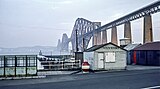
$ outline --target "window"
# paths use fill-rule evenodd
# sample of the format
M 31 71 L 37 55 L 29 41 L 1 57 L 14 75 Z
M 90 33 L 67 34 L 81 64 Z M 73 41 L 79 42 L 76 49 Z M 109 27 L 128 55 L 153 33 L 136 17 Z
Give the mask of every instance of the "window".
M 20 66 L 26 66 L 26 58 L 24 57 L 17 57 L 17 64 L 18 68 Z
M 105 53 L 105 61 L 108 62 L 115 62 L 115 52 L 107 52 L 109 53 Z

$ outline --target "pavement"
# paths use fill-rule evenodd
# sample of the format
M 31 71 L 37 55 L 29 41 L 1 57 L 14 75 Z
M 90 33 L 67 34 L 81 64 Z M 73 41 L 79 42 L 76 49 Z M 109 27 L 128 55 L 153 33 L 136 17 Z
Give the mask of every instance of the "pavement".
M 33 76 L 23 77 L 2 77 L 1 76 L 0 81 L 3 80 L 13 80 L 18 79 L 16 80 L 25 79 L 33 79 L 46 78 L 46 76 L 61 76 L 61 77 L 65 75 L 80 74 L 87 74 L 82 72 L 82 71 L 41 71 L 43 72 L 38 72 L 37 76 Z M 147 70 L 156 69 L 160 69 L 160 66 L 149 66 L 135 65 L 129 65 L 126 67 L 127 68 L 125 69 L 129 71 L 136 70 Z M 105 71 L 96 71 L 93 73 L 98 73 L 109 72 L 124 71 L 126 71 L 124 70 L 111 70 L 107 71 L 103 70 Z
M 39 76 L 33 76 L 21 77 L 0 77 L 0 80 L 9 80 L 22 79 L 33 79 L 42 78 L 46 78 L 46 76 L 44 74 L 43 76 L 41 75 Z
M 53 75 L 62 75 L 71 74 L 77 71 L 40 71 L 40 73 L 39 71 L 37 75 L 40 76 Z
M 125 70 L 143 70 L 156 69 L 160 69 L 160 66 L 149 66 L 137 65 L 127 65 L 127 69 Z
M 47 75 L 59 75 L 72 74 L 84 74 L 82 72 L 78 71 L 41 71 L 43 72 L 38 72 L 39 77 L 40 76 Z M 160 69 L 160 66 L 150 66 L 136 65 L 127 65 L 126 70 L 142 70 L 155 69 Z M 95 71 L 95 73 L 104 72 L 108 72 L 121 71 L 125 71 L 123 70 L 106 70 L 102 71 Z
M 146 88 L 149 87 L 156 87 L 160 85 L 160 78 L 159 80 L 160 74 L 160 70 L 158 69 L 148 69 L 144 70 L 129 70 L 123 71 L 105 72 L 88 73 L 82 74 L 64 75 L 49 75 L 45 78 L 37 79 L 31 79 L 13 80 L 4 80 L 0 81 L 0 89 L 46 89 L 44 88 L 49 89 L 140 89 L 144 88 L 149 89 L 154 89 L 152 88 Z M 157 87 L 156 89 L 158 89 Z

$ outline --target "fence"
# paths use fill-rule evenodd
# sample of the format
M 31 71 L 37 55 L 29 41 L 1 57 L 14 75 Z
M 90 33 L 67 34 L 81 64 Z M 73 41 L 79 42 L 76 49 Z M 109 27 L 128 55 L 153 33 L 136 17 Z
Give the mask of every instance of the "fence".
M 37 56 L 35 55 L 0 55 L 0 77 L 9 77 L 24 76 L 28 76 L 37 75 Z
M 79 60 L 61 60 L 57 61 L 53 60 L 48 60 L 46 61 L 40 61 L 42 65 L 44 68 L 43 70 L 55 70 L 59 71 L 68 70 L 76 70 L 81 68 L 81 61 Z

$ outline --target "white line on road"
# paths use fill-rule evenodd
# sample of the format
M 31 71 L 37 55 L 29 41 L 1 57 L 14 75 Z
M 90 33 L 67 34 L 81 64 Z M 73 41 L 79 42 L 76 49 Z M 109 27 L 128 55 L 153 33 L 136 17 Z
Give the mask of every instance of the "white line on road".
M 153 87 L 141 88 L 142 89 L 155 89 L 160 88 L 160 86 L 153 86 Z

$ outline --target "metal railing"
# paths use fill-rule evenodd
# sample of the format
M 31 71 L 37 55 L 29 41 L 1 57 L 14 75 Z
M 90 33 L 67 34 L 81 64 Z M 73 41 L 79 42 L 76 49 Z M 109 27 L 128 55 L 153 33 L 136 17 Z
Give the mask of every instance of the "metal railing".
M 43 70 L 54 70 L 58 71 L 69 70 L 77 70 L 81 68 L 81 61 L 79 60 L 74 60 L 70 61 L 70 60 L 65 61 L 61 60 L 57 61 L 53 60 L 49 60 L 45 61 L 40 61 L 42 66 L 44 67 L 44 69 L 40 69 L 40 71 Z

